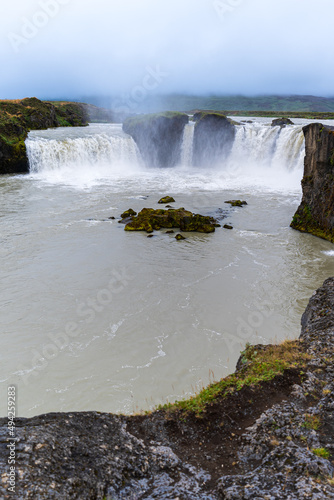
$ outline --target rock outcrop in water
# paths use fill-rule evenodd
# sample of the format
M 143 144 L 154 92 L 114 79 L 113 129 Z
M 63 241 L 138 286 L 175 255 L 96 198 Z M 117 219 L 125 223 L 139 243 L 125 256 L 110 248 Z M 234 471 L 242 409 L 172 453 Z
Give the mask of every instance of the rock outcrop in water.
M 181 148 L 183 139 L 184 127 L 189 121 L 188 115 L 176 112 L 166 112 L 156 114 L 142 115 L 126 119 L 123 125 L 123 131 L 132 136 L 138 147 L 146 165 L 152 167 L 173 167 L 179 163 L 181 156 Z
M 193 157 L 193 164 L 196 166 L 211 166 L 225 160 L 231 151 L 235 136 L 235 127 L 234 122 L 221 113 L 200 112 L 195 114 L 193 118 L 196 122 L 194 134 Z
M 182 208 L 176 209 L 160 209 L 144 208 L 137 216 L 131 215 L 131 221 L 126 224 L 125 231 L 144 231 L 151 233 L 155 230 L 159 230 L 163 228 L 178 228 L 182 231 L 189 232 L 195 231 L 193 232 L 209 233 L 214 232 L 216 227 L 220 227 L 220 224 L 212 217 L 193 213 Z
M 289 118 L 283 117 L 282 118 L 278 118 L 273 120 L 271 124 L 271 126 L 279 126 L 282 128 L 283 128 L 288 125 L 294 125 L 294 124 Z
M 35 98 L 26 98 L 26 99 L 14 101 L 0 101 L 0 174 L 21 173 L 28 172 L 29 168 L 28 160 L 26 152 L 25 141 L 30 130 L 36 130 L 62 126 L 84 126 L 88 124 L 86 111 L 81 104 L 64 102 L 54 103 L 41 101 Z
M 334 243 L 334 128 L 317 123 L 306 125 L 303 129 L 305 140 L 306 153 L 304 163 L 304 175 L 302 181 L 303 196 L 302 201 L 293 218 L 291 227 L 300 231 L 310 233 L 314 235 L 328 240 Z
M 285 499 L 293 500 L 334 498 L 333 462 L 334 450 L 334 278 L 329 278 L 312 297 L 302 318 L 302 331 L 299 341 L 287 341 L 279 346 L 248 346 L 240 357 L 236 373 L 204 389 L 198 396 L 163 408 L 148 415 L 127 417 L 95 412 L 59 414 L 55 413 L 27 419 L 18 417 L 15 421 L 15 495 L 8 492 L 9 458 L 11 439 L 8 433 L 8 419 L 0 419 L 0 497 L 5 499 L 36 500 L 62 499 L 121 500 L 178 498 L 196 500 Z

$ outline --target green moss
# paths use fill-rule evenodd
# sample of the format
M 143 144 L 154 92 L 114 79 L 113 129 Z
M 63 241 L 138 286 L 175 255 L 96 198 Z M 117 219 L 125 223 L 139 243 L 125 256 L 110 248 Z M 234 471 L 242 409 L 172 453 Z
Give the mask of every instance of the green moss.
M 325 448 L 313 448 L 312 451 L 313 455 L 314 453 L 315 455 L 325 459 L 330 459 L 331 455 L 329 451 Z
M 303 186 L 308 185 L 313 185 L 313 180 L 314 180 L 312 175 L 310 176 L 305 176 L 303 177 L 301 182 Z
M 236 200 L 228 200 L 230 201 L 225 201 L 225 203 L 231 204 L 232 207 L 241 207 L 248 204 L 247 203 L 246 201 Z
M 166 204 L 175 202 L 175 199 L 174 198 L 169 196 L 166 196 L 162 198 L 158 201 L 158 204 Z
M 53 103 L 41 101 L 35 98 L 26 98 L 26 99 L 14 101 L 0 101 L 0 151 L 1 155 L 0 168 L 0 173 L 14 173 L 27 171 L 28 165 L 25 146 L 24 142 L 30 130 L 35 130 L 61 126 L 83 126 L 87 124 L 85 112 L 81 104 L 73 103 Z
M 307 365 L 310 356 L 304 352 L 300 342 L 296 341 L 286 341 L 281 344 L 276 346 L 269 346 L 260 348 L 247 344 L 245 349 L 241 354 L 241 358 L 242 368 L 235 373 L 221 380 L 210 385 L 195 396 L 183 401 L 177 401 L 172 404 L 160 405 L 157 409 L 164 410 L 168 412 L 183 411 L 185 418 L 189 412 L 194 413 L 199 416 L 206 410 L 207 406 L 212 404 L 217 399 L 225 398 L 247 386 L 255 386 L 264 382 L 272 380 L 278 375 L 282 375 L 286 369 L 294 369 L 301 372 Z
M 166 210 L 162 209 L 155 210 L 151 208 L 145 208 L 125 226 L 125 231 L 142 231 L 151 232 L 154 230 L 159 230 L 162 228 L 179 228 L 183 231 L 193 231 L 205 233 L 209 233 L 214 232 L 217 222 L 214 218 L 207 216 L 203 216 L 199 214 L 193 214 L 192 212 L 185 210 L 183 207 L 178 209 L 170 209 Z
M 131 208 L 127 210 L 121 214 L 121 218 L 123 219 L 136 216 L 137 214 L 137 212 L 136 212 Z
M 303 427 L 310 430 L 317 430 L 319 429 L 321 425 L 321 421 L 319 416 L 315 415 L 307 414 L 306 413 L 304 423 L 302 424 L 302 428 Z

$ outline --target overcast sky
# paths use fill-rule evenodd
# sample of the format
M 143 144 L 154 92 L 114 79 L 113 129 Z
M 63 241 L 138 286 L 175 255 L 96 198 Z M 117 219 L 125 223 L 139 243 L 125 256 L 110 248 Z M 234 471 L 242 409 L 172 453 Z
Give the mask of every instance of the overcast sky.
M 79 98 L 86 95 L 111 95 L 129 93 L 133 95 L 176 92 L 195 94 L 209 93 L 254 95 L 261 94 L 309 94 L 321 96 L 334 96 L 334 72 L 332 39 L 334 12 L 334 0 L 11 0 L 2 3 L 0 23 L 0 57 L 1 63 L 0 98 L 35 96 L 41 98 Z

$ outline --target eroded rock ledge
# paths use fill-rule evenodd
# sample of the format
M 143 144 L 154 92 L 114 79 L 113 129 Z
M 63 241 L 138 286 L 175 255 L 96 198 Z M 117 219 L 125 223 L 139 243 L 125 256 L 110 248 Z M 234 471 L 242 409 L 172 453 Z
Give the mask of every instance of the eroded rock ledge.
M 302 318 L 302 329 L 299 341 L 284 343 L 280 346 L 253 346 L 246 349 L 239 360 L 236 373 L 205 389 L 198 397 L 166 407 L 147 415 L 128 417 L 95 412 L 44 415 L 28 419 L 20 418 L 16 420 L 17 454 L 16 499 L 101 499 L 115 500 L 154 499 L 277 499 L 334 498 L 333 464 L 334 446 L 334 278 L 328 278 L 312 297 Z M 7 419 L 0 419 L 0 498 L 9 498 L 7 480 L 8 440 Z
M 303 232 L 307 232 L 330 241 L 334 243 L 334 127 L 323 126 L 320 122 L 305 126 L 303 129 L 305 140 L 306 153 L 304 161 L 304 175 L 302 181 L 303 197 L 300 205 L 293 218 L 291 225 L 293 228 Z

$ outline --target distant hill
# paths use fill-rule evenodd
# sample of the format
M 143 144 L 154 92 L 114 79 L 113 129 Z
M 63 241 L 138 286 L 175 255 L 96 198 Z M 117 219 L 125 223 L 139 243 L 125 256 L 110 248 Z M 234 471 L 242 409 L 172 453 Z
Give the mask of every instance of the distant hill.
M 334 113 L 334 97 L 330 98 L 305 95 L 296 95 L 286 96 L 272 95 L 252 97 L 242 96 L 221 96 L 217 95 L 205 96 L 195 96 L 180 94 L 176 94 L 155 96 L 148 93 L 147 98 L 141 103 L 136 102 L 134 99 L 128 98 L 123 107 L 127 109 L 128 113 L 157 112 L 170 110 L 177 111 L 191 111 L 196 109 L 215 110 L 256 111 L 291 112 L 313 112 Z M 90 97 L 81 97 L 82 102 L 86 102 L 109 109 L 122 105 L 122 99 L 116 96 L 102 97 Z

